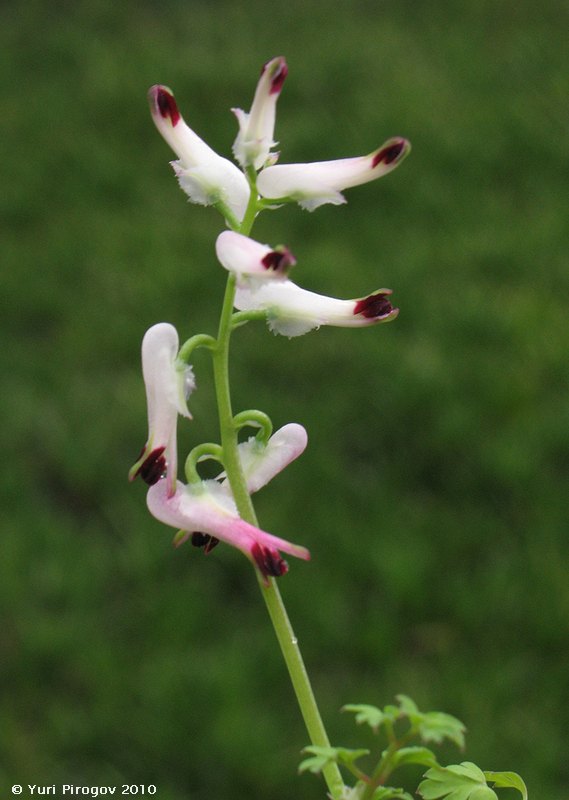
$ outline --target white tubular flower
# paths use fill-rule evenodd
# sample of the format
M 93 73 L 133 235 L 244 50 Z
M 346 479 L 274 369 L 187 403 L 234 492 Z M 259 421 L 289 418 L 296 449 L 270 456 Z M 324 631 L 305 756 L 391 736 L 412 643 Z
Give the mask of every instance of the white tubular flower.
M 410 143 L 402 138 L 393 138 L 388 140 L 377 150 L 366 156 L 328 161 L 269 166 L 259 174 L 257 184 L 260 195 L 269 200 L 296 200 L 304 209 L 313 210 L 326 202 L 336 205 L 347 202 L 341 192 L 346 189 L 369 182 L 386 174 L 394 169 L 410 151 Z
M 266 312 L 267 321 L 270 329 L 274 332 L 292 338 L 324 325 L 340 327 L 361 327 L 390 321 L 397 316 L 399 309 L 393 307 L 389 300 L 391 289 L 380 289 L 363 298 L 347 300 L 332 298 L 303 289 L 291 281 L 287 280 L 280 282 L 258 282 L 239 286 L 236 291 L 235 306 L 239 311 L 249 311 L 258 310 Z
M 288 566 L 278 551 L 306 560 L 310 558 L 309 550 L 274 536 L 246 522 L 239 517 L 233 500 L 217 481 L 206 481 L 186 486 L 178 481 L 174 493 L 170 495 L 165 481 L 161 480 L 150 488 L 147 495 L 147 505 L 152 515 L 167 525 L 192 533 L 192 542 L 209 550 L 220 540 L 238 548 L 248 557 L 260 572 L 266 584 L 269 576 L 279 577 L 288 571 Z
M 171 162 L 181 187 L 192 202 L 208 206 L 221 202 L 228 207 L 240 222 L 243 218 L 250 194 L 249 186 L 244 175 L 234 163 L 220 156 L 187 126 L 179 111 L 172 91 L 166 86 L 154 85 L 148 93 L 152 117 L 157 128 L 166 141 L 178 156 L 180 160 Z
M 216 253 L 219 261 L 227 270 L 234 273 L 240 278 L 251 276 L 261 278 L 283 280 L 291 267 L 296 264 L 296 260 L 288 248 L 280 246 L 273 249 L 268 245 L 263 245 L 244 235 L 230 231 L 223 231 L 216 240 Z
M 257 170 L 264 166 L 269 158 L 271 148 L 277 144 L 273 139 L 276 111 L 276 104 L 288 71 L 287 63 L 283 57 L 275 57 L 263 66 L 249 114 L 238 108 L 232 109 L 237 118 L 239 125 L 239 132 L 233 146 L 234 155 L 244 169 L 251 165 Z
M 148 418 L 149 431 L 147 441 L 138 459 L 129 472 L 129 479 L 134 480 L 139 474 L 148 485 L 155 484 L 166 473 L 166 484 L 168 494 L 173 494 L 175 490 L 177 467 L 177 443 L 176 438 L 178 414 L 191 418 L 187 405 L 187 399 L 196 386 L 192 369 L 189 365 L 179 365 L 176 360 L 179 347 L 178 333 L 170 323 L 159 323 L 150 328 L 144 336 L 142 346 L 142 366 L 147 398 Z

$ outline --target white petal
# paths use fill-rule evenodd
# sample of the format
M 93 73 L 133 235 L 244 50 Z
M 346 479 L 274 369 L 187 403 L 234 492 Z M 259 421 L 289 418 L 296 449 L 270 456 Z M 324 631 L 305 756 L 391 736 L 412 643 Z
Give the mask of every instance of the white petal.
M 240 164 L 245 168 L 251 165 L 258 170 L 264 165 L 269 157 L 271 148 L 277 143 L 273 140 L 277 101 L 288 70 L 285 59 L 281 57 L 277 57 L 266 63 L 263 68 L 256 90 L 250 112 L 247 113 L 240 109 L 232 109 L 239 121 L 239 132 L 233 146 L 233 151 Z
M 374 152 L 366 156 L 319 162 L 269 166 L 259 174 L 257 184 L 260 194 L 267 199 L 291 198 L 297 200 L 307 209 L 312 210 L 324 203 L 340 204 L 345 201 L 341 193 L 345 189 L 369 182 L 386 174 L 394 169 L 411 149 L 409 143 L 405 139 L 395 138 L 389 140 Z
M 142 346 L 142 367 L 147 396 L 149 428 L 152 432 L 155 443 L 165 444 L 169 437 L 172 426 L 175 422 L 178 411 L 179 395 L 179 379 L 174 365 L 179 346 L 177 330 L 170 323 L 160 323 L 151 327 L 144 336 Z
M 291 338 L 305 333 L 324 324 L 337 324 L 337 320 L 350 318 L 354 307 L 353 300 L 338 300 L 302 289 L 291 281 L 275 283 L 259 283 L 254 286 L 237 288 L 234 306 L 240 310 L 267 310 L 267 319 L 271 330 Z
M 227 205 L 239 220 L 243 218 L 250 194 L 249 186 L 244 175 L 234 163 L 220 156 L 201 139 L 185 122 L 180 114 L 173 94 L 169 88 L 164 86 L 153 86 L 149 91 L 150 106 L 153 119 L 160 133 L 180 159 L 172 163 L 181 187 L 193 202 L 205 205 L 211 205 L 221 201 Z
M 394 309 L 386 298 L 391 294 L 390 290 L 384 289 L 377 290 L 365 298 L 345 300 L 328 297 L 306 290 L 288 280 L 279 283 L 270 282 L 251 281 L 249 285 L 236 288 L 235 305 L 239 310 L 266 310 L 268 326 L 275 332 L 292 338 L 324 325 L 343 327 L 360 327 L 387 321 L 394 318 L 398 314 L 398 309 Z
M 261 244 L 246 236 L 232 231 L 223 231 L 216 240 L 216 253 L 219 261 L 227 270 L 233 272 L 239 276 L 254 276 L 265 279 L 284 280 L 287 270 L 296 263 L 294 257 L 287 248 L 282 247 L 274 249 L 265 244 Z
M 303 426 L 295 423 L 289 423 L 278 430 L 271 436 L 266 446 L 258 442 L 253 436 L 239 445 L 239 453 L 249 493 L 254 493 L 264 486 L 303 452 L 307 444 L 307 434 Z

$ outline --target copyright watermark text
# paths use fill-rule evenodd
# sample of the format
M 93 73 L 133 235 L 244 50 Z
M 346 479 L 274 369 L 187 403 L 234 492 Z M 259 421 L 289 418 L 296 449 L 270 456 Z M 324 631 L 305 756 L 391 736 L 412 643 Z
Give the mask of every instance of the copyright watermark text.
M 157 787 L 152 784 L 124 784 L 117 786 L 101 785 L 103 786 L 64 784 L 56 785 L 14 784 L 11 789 L 13 796 L 23 795 L 35 797 L 46 796 L 58 797 L 85 796 L 93 798 L 105 795 L 146 795 L 150 796 L 157 794 Z

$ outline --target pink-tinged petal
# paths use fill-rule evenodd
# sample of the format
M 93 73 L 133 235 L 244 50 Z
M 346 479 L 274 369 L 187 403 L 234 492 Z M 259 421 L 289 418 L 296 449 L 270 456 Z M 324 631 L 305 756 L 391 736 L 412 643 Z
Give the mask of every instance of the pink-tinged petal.
M 261 244 L 246 236 L 232 231 L 224 231 L 218 237 L 216 243 L 216 252 L 218 259 L 223 266 L 240 277 L 251 276 L 281 280 L 285 278 L 290 268 L 296 264 L 296 260 L 290 250 L 283 246 L 272 248 L 267 245 Z
M 392 307 L 386 297 L 392 293 L 387 289 L 381 289 L 362 299 L 343 300 L 325 296 L 303 289 L 291 281 L 287 280 L 280 282 L 267 282 L 238 286 L 235 297 L 235 306 L 238 310 L 247 311 L 256 310 L 265 311 L 270 329 L 274 332 L 292 338 L 324 325 L 339 327 L 358 327 L 392 320 L 398 315 L 398 309 Z
M 147 496 L 147 505 L 152 515 L 167 525 L 186 531 L 190 534 L 199 534 L 195 541 L 198 546 L 206 546 L 210 541 L 203 538 L 207 536 L 223 541 L 241 550 L 257 567 L 265 580 L 277 570 L 280 557 L 278 550 L 307 561 L 310 557 L 309 550 L 274 536 L 246 522 L 239 517 L 233 500 L 222 486 L 215 481 L 204 481 L 197 485 L 185 486 L 178 481 L 174 494 L 170 495 L 164 479 L 150 487 Z
M 240 109 L 232 109 L 237 118 L 239 125 L 239 132 L 233 146 L 234 155 L 243 168 L 252 166 L 257 170 L 264 166 L 271 156 L 270 149 L 277 144 L 273 139 L 276 113 L 276 104 L 288 71 L 287 63 L 283 57 L 277 57 L 268 62 L 263 66 L 250 112 L 247 113 Z
M 142 346 L 142 366 L 147 400 L 148 418 L 148 438 L 141 454 L 129 472 L 130 481 L 139 475 L 150 485 L 156 483 L 166 471 L 169 490 L 172 494 L 175 486 L 177 467 L 177 455 L 176 432 L 178 414 L 191 418 L 187 405 L 187 398 L 195 386 L 192 369 L 186 365 L 178 365 L 177 360 L 179 341 L 176 329 L 168 323 L 160 323 L 151 327 L 144 336 Z
M 390 139 L 374 152 L 366 156 L 319 162 L 269 166 L 259 174 L 257 184 L 260 194 L 268 200 L 293 199 L 309 210 L 313 210 L 324 203 L 340 204 L 346 201 L 341 192 L 346 189 L 369 182 L 385 175 L 396 167 L 410 151 L 410 143 L 405 139 L 399 137 Z
M 171 162 L 181 187 L 193 202 L 204 205 L 212 205 L 222 201 L 238 219 L 242 219 L 248 202 L 250 191 L 245 175 L 230 161 L 220 156 L 201 139 L 185 122 L 180 113 L 172 91 L 167 86 L 155 85 L 148 92 L 151 114 L 157 129 L 178 157 L 179 161 Z

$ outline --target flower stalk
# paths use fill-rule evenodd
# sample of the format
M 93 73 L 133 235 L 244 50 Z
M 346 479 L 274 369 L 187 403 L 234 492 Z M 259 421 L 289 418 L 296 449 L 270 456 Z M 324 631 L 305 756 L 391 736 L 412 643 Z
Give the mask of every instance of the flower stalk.
M 229 353 L 231 333 L 233 328 L 233 311 L 236 288 L 236 276 L 229 272 L 218 328 L 217 342 L 213 355 L 213 364 L 223 462 L 240 517 L 253 525 L 259 525 L 252 500 L 248 490 L 238 451 L 238 438 L 239 420 L 233 416 L 229 378 Z M 308 734 L 313 745 L 329 746 L 330 742 L 315 698 L 299 645 L 275 579 L 271 576 L 266 583 L 258 576 L 259 586 L 283 656 Z M 322 771 L 332 800 L 340 800 L 345 785 L 337 764 L 332 763 Z M 252 181 L 251 198 L 242 223 L 236 231 L 245 235 L 249 234 L 255 217 L 257 201 L 256 187 Z

